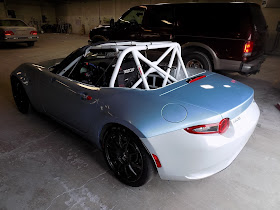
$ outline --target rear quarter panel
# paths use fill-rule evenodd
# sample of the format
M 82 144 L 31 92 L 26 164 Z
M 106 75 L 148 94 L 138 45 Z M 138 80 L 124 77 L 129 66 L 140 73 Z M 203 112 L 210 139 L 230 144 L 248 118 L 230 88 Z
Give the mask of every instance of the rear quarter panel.
M 165 120 L 162 116 L 162 110 L 165 105 L 170 104 L 182 104 L 175 100 L 160 97 L 161 89 L 155 90 L 143 90 L 124 88 L 100 88 L 100 97 L 98 100 L 100 111 L 96 122 L 92 127 L 89 137 L 91 139 L 99 146 L 100 134 L 105 124 L 114 123 L 120 124 L 130 129 L 140 138 L 147 138 L 176 130 L 185 128 L 189 125 L 207 118 L 211 122 L 221 121 L 221 116 L 218 114 L 205 109 L 188 104 L 184 104 L 185 110 L 186 108 L 187 117 L 183 116 L 183 120 L 176 123 Z M 181 113 L 177 113 L 179 116 Z

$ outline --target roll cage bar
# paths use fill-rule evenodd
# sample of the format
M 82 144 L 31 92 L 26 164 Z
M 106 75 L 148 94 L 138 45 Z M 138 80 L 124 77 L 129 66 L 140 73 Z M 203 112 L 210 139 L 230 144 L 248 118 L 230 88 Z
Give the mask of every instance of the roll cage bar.
M 120 68 L 126 56 L 131 53 L 135 63 L 140 76 L 140 78 L 135 82 L 131 88 L 137 88 L 142 82 L 145 89 L 149 90 L 150 88 L 147 79 L 148 76 L 152 76 L 151 73 L 156 73 L 163 79 L 162 86 L 163 87 L 171 83 L 176 82 L 184 78 L 189 77 L 187 72 L 181 56 L 181 48 L 179 44 L 175 42 L 171 42 L 167 41 L 163 42 L 142 42 L 126 41 L 124 42 L 113 42 L 103 43 L 95 45 L 90 46 L 85 50 L 84 57 L 88 54 L 93 51 L 104 51 L 108 51 L 116 53 L 118 59 L 116 63 L 110 80 L 109 87 L 114 87 Z M 148 59 L 139 51 L 155 50 L 158 49 L 166 49 L 158 59 L 154 61 Z M 165 59 L 169 60 L 166 71 L 158 65 Z M 143 64 L 145 63 L 149 67 L 147 71 L 144 72 L 140 60 Z M 61 75 L 71 68 L 72 65 L 68 65 L 61 73 Z M 82 56 L 78 57 L 72 63 L 73 65 L 79 61 Z M 175 70 L 171 76 L 171 69 Z

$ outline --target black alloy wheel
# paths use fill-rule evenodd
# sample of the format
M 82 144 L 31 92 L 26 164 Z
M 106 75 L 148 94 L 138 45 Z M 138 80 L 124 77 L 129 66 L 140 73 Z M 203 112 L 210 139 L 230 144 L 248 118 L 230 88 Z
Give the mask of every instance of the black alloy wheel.
M 12 81 L 12 89 L 14 100 L 18 109 L 21 113 L 26 114 L 28 112 L 29 106 L 29 99 L 21 82 L 17 79 L 13 78 Z
M 132 132 L 125 128 L 121 126 L 115 126 L 117 127 L 112 127 L 106 132 L 104 140 L 104 155 L 108 165 L 114 173 L 117 178 L 122 182 L 130 186 L 137 187 L 142 185 L 149 181 L 151 177 L 153 171 L 153 167 L 151 158 L 147 152 L 138 138 Z

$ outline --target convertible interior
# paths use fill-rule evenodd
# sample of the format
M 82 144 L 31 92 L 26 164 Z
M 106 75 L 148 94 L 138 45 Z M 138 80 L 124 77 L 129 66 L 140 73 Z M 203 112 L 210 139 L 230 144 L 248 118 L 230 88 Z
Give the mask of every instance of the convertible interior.
M 199 74 L 205 70 L 199 69 L 190 69 L 186 70 L 185 66 L 181 57 L 181 49 L 178 43 L 166 42 L 154 42 L 149 43 L 137 42 L 130 42 L 112 43 L 103 43 L 92 46 L 85 46 L 73 52 L 59 64 L 50 70 L 54 73 L 82 83 L 97 87 L 121 87 L 147 89 L 156 89 L 180 80 L 192 77 Z
M 73 67 L 73 68 L 68 70 L 63 76 L 67 77 L 73 80 L 98 87 L 109 87 L 110 80 L 117 60 L 116 54 L 111 52 L 96 52 L 96 50 L 92 50 L 86 57 L 83 56 Z M 122 64 L 120 69 L 115 83 L 115 87 L 126 87 L 131 88 L 136 82 L 140 77 L 139 72 L 136 65 L 132 55 L 130 52 L 125 58 Z M 160 87 L 164 79 L 156 72 L 149 75 L 147 80 L 150 88 L 153 89 Z M 141 62 L 142 68 L 145 73 L 150 67 L 143 62 Z M 167 69 L 167 63 L 163 62 L 160 68 Z M 139 85 L 138 88 L 143 88 L 143 85 Z M 142 53 L 146 56 L 148 54 Z

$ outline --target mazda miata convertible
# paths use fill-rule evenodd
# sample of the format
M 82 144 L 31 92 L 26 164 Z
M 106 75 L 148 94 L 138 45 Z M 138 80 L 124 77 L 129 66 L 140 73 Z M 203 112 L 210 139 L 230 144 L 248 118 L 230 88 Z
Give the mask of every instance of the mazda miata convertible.
M 129 186 L 140 186 L 146 183 L 156 171 L 163 180 L 188 180 L 206 178 L 224 169 L 231 164 L 243 148 L 255 129 L 260 113 L 259 109 L 254 99 L 254 93 L 253 89 L 237 81 L 218 74 L 200 69 L 186 69 L 181 57 L 181 48 L 178 43 L 170 42 L 104 42 L 82 47 L 72 53 L 64 59 L 58 59 L 37 64 L 27 63 L 20 65 L 11 75 L 11 82 L 14 99 L 20 112 L 27 113 L 30 105 L 39 111 L 51 117 L 70 128 L 92 142 L 102 150 L 107 163 L 118 179 Z

